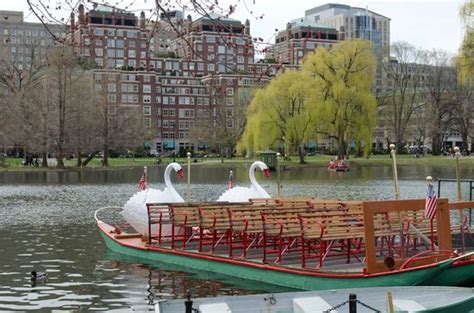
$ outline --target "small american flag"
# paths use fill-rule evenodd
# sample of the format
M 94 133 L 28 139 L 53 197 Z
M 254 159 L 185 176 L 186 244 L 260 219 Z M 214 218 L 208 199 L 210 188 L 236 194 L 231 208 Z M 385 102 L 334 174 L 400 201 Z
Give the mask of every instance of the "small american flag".
M 432 184 L 430 182 L 428 185 L 427 198 L 426 196 L 425 208 L 424 213 L 425 217 L 431 220 L 436 216 L 437 208 L 437 198 Z
M 228 190 L 232 189 L 234 185 L 233 178 L 233 171 L 230 171 L 229 175 L 228 184 Z
M 139 181 L 139 185 L 138 186 L 140 190 L 146 190 L 147 186 L 147 169 L 145 166 L 144 171 Z

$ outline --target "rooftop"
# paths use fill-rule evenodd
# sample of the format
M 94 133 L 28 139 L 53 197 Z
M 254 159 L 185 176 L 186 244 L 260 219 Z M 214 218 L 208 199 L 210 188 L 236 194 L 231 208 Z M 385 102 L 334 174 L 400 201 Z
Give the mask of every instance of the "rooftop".
M 326 11 L 332 9 L 337 9 L 355 12 L 353 11 L 367 12 L 371 14 L 375 15 L 389 19 L 391 19 L 373 11 L 366 9 L 368 8 L 352 7 L 348 5 L 332 3 L 328 3 L 320 6 L 315 7 L 305 11 L 305 16 L 311 15 Z
M 238 23 L 242 23 L 238 20 L 234 19 L 215 13 L 211 12 L 211 13 L 205 15 L 201 17 L 197 20 L 195 21 L 214 21 L 223 22 Z
M 309 20 L 305 18 L 300 18 L 290 21 L 289 24 L 293 27 L 309 27 L 323 29 L 333 30 L 334 28 L 329 26 L 323 25 L 311 20 Z

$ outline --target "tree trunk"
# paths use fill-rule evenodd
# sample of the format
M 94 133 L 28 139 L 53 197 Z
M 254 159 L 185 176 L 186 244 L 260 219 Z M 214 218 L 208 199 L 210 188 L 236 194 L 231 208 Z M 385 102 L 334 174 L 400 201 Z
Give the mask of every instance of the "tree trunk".
M 108 144 L 105 144 L 104 147 L 102 162 L 102 166 L 107 167 L 109 166 L 108 157 Z
M 77 159 L 77 164 L 76 162 L 77 167 L 81 167 L 83 166 L 82 161 L 81 152 L 80 148 L 78 148 L 76 149 Z
M 468 137 L 467 133 L 462 132 L 461 135 L 463 145 L 463 149 L 467 151 L 468 151 L 469 147 L 468 144 Z
M 221 163 L 224 163 L 224 150 L 221 146 L 220 151 Z
M 299 159 L 299 164 L 304 164 L 306 163 L 304 159 L 304 146 L 301 144 L 299 147 L 298 151 Z
M 96 151 L 92 153 L 82 162 L 82 166 L 84 167 L 88 165 L 87 164 L 101 151 Z
M 63 159 L 64 157 L 64 152 L 65 130 L 65 122 L 66 100 L 66 88 L 67 80 L 65 69 L 61 68 L 59 71 L 58 84 L 59 88 L 58 92 L 59 96 L 58 95 L 59 115 L 59 128 L 57 152 L 56 158 L 57 160 L 57 168 L 63 169 L 65 167 Z
M 48 163 L 47 158 L 48 153 L 47 152 L 43 152 L 42 155 L 42 162 L 41 167 L 46 168 L 48 167 Z
M 440 140 L 440 134 L 437 132 L 433 132 L 431 136 L 432 140 L 432 155 L 440 155 L 441 151 Z
M 340 138 L 342 138 L 341 136 L 338 140 L 338 159 L 341 160 L 345 159 L 346 153 L 346 147 L 345 143 L 343 139 Z

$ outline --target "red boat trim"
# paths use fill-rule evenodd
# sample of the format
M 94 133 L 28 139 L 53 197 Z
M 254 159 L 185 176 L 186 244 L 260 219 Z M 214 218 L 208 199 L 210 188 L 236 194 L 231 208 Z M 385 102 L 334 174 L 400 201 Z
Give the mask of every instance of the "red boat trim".
M 149 247 L 145 248 L 125 243 L 119 241 L 106 231 L 104 229 L 101 223 L 96 224 L 105 235 L 118 244 L 125 247 L 147 251 L 152 251 L 171 254 L 193 258 L 207 260 L 241 266 L 257 268 L 264 270 L 269 270 L 286 273 L 306 276 L 310 276 L 332 278 L 346 278 L 351 279 L 375 277 L 389 275 L 400 274 L 427 268 L 436 267 L 440 262 L 432 264 L 415 267 L 407 269 L 390 271 L 390 272 L 370 274 L 352 274 L 348 273 L 342 274 L 317 272 L 308 270 L 304 270 L 285 268 L 266 264 L 260 264 L 249 261 L 244 261 L 225 258 L 217 256 L 205 255 L 192 252 L 159 248 L 155 247 Z M 113 228 L 112 226 L 102 222 L 102 224 L 107 225 Z

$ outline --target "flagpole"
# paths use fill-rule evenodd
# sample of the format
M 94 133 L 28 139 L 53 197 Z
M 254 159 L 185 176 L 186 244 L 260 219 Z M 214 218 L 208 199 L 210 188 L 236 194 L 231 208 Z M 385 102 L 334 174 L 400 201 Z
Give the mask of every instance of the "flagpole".
M 400 195 L 397 170 L 395 144 L 391 143 L 389 147 L 391 151 L 390 151 L 393 163 L 393 174 L 394 184 L 395 196 L 396 200 L 399 200 L 400 196 Z M 401 258 L 404 258 L 404 238 L 402 220 L 402 216 L 400 210 L 398 213 L 398 219 L 400 230 L 400 250 L 401 248 L 400 254 Z
M 277 178 L 277 196 L 279 199 L 280 195 L 281 182 L 280 171 L 280 165 L 279 163 L 281 154 L 278 152 L 276 155 L 276 160 Z
M 431 244 L 431 250 L 433 251 L 435 250 L 434 239 L 434 232 L 433 219 L 430 218 L 430 226 Z M 432 187 L 432 178 L 431 176 L 427 176 L 426 179 L 428 187 L 428 191 L 430 188 L 430 184 Z M 429 196 L 431 196 L 430 194 Z
M 148 185 L 147 169 L 147 166 L 144 166 L 145 183 L 145 190 L 149 191 L 147 190 L 149 189 L 147 185 Z
M 191 171 L 190 167 L 191 163 L 191 152 L 187 152 L 187 202 L 190 202 L 191 189 L 190 186 L 190 177 Z

